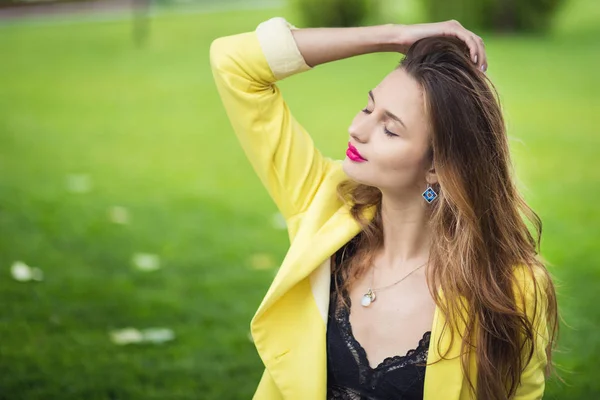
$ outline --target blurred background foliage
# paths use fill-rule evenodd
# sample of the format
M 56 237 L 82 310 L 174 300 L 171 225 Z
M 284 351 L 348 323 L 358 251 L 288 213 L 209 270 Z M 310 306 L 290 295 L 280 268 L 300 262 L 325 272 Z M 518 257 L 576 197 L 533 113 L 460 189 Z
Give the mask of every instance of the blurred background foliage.
M 474 30 L 490 32 L 544 32 L 549 29 L 554 18 L 566 0 L 424 0 L 416 4 L 421 10 L 424 20 L 431 21 L 441 21 L 455 19 Z M 303 20 L 305 26 L 321 26 L 346 27 L 385 20 L 389 15 L 394 13 L 394 8 L 407 2 L 399 1 L 395 2 L 382 0 L 293 0 Z
M 361 25 L 367 21 L 369 17 L 377 17 L 379 0 L 294 0 L 293 4 L 301 16 L 303 25 L 309 27 L 348 27 Z
M 238 145 L 214 87 L 208 61 L 209 45 L 216 37 L 253 30 L 262 21 L 280 14 L 299 27 L 309 25 L 298 0 L 100 1 L 14 6 L 3 1 L 0 8 L 0 268 L 0 399 L 250 399 L 262 372 L 262 364 L 248 335 L 250 320 L 269 286 L 289 243 L 280 218 Z M 534 12 L 548 16 L 535 36 L 518 28 L 491 27 L 483 32 L 489 59 L 488 74 L 500 92 L 520 189 L 544 222 L 542 252 L 557 283 L 563 323 L 555 360 L 565 384 L 549 378 L 545 399 L 599 399 L 597 361 L 600 357 L 600 308 L 595 307 L 600 276 L 600 210 L 593 201 L 600 195 L 600 133 L 600 6 L 597 0 L 568 0 Z M 399 54 L 373 54 L 324 65 L 279 83 L 290 107 L 324 154 L 343 159 L 349 122 L 364 105 L 369 91 L 399 62 Z M 350 18 L 364 18 L 365 23 L 416 23 L 428 21 L 429 0 L 383 1 L 356 6 L 361 11 L 328 24 L 347 24 Z M 447 16 L 470 26 L 457 9 Z M 323 14 L 333 12 L 322 1 Z
M 498 32 L 543 32 L 549 29 L 554 17 L 567 0 L 424 0 L 423 4 L 427 18 L 433 21 L 438 21 L 450 19 L 455 19 L 474 30 Z

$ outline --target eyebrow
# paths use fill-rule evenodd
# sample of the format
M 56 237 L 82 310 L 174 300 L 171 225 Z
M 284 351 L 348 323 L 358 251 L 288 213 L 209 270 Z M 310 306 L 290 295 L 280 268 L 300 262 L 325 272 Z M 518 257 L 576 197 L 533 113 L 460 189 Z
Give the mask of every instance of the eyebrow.
M 394 114 L 387 110 L 384 110 L 384 114 L 390 118 L 398 122 L 405 128 L 406 128 L 406 126 L 400 118 Z M 375 102 L 375 100 L 372 91 L 370 89 L 368 93 L 373 102 L 374 104 Z

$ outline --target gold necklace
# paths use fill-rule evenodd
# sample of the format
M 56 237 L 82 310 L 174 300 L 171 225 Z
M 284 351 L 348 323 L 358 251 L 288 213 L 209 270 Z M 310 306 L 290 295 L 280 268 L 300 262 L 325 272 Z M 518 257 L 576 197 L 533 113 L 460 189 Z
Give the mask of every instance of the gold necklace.
M 376 289 L 372 288 L 374 280 L 374 266 L 372 269 L 372 274 L 371 285 L 368 290 L 363 296 L 360 304 L 364 307 L 369 307 L 376 299 L 376 291 L 381 291 L 388 288 L 392 287 L 401 282 L 413 273 L 429 263 L 427 262 L 414 269 L 402 278 L 399 280 L 387 286 L 381 287 Z

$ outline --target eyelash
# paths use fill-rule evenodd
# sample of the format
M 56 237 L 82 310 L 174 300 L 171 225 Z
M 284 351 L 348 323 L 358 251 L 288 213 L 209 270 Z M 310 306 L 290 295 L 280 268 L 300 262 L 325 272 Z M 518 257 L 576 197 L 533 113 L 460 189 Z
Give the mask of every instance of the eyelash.
M 389 137 L 393 137 L 398 136 L 390 131 L 385 127 L 384 128 L 384 133 Z M 372 114 L 370 113 L 372 112 L 365 108 L 365 109 L 362 110 L 363 113 L 368 114 Z

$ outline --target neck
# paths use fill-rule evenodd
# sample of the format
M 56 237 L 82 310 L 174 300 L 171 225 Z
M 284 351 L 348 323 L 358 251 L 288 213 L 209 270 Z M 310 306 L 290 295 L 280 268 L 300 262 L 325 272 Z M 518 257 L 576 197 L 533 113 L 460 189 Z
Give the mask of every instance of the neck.
M 379 268 L 392 269 L 398 271 L 409 271 L 428 261 L 431 242 L 431 234 L 427 226 L 429 215 L 426 202 L 419 197 L 414 197 L 410 200 L 390 197 L 384 194 L 382 201 L 383 246 L 375 259 L 375 263 Z

